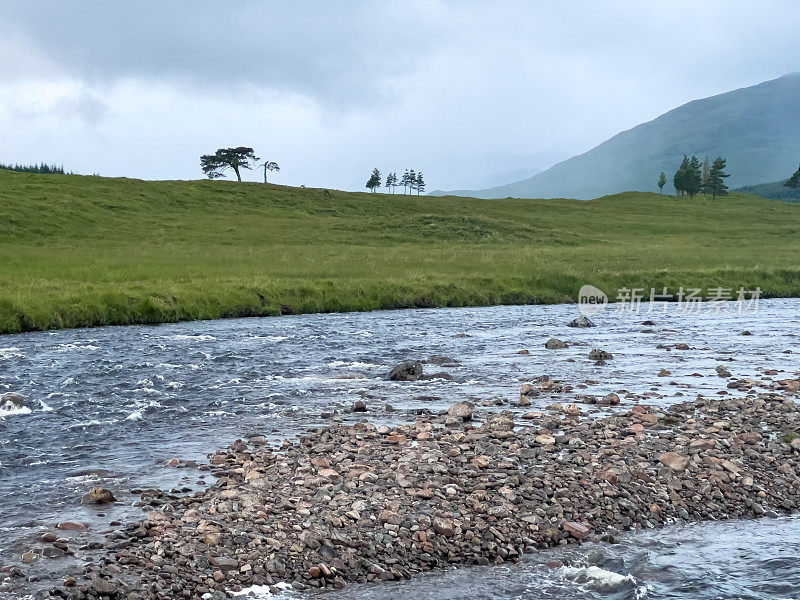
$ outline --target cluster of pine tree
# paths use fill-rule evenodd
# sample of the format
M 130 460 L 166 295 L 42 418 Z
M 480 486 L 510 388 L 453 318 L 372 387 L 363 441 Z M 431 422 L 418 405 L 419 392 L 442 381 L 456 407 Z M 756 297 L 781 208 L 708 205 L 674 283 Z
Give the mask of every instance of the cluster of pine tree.
M 396 172 L 391 172 L 386 176 L 385 187 L 390 189 L 393 194 L 395 188 L 401 186 L 404 188 L 404 193 L 412 193 L 416 191 L 418 195 L 425 191 L 426 184 L 422 172 L 417 173 L 412 169 L 407 169 L 403 174 L 401 178 L 398 177 Z M 381 184 L 381 173 L 376 167 L 372 172 L 366 184 L 366 188 L 370 189 L 373 193 Z
M 689 195 L 692 199 L 697 193 L 710 194 L 715 199 L 717 195 L 722 196 L 727 195 L 728 187 L 723 180 L 731 175 L 725 172 L 727 160 L 720 157 L 716 158 L 710 166 L 707 157 L 702 164 L 695 155 L 689 159 L 685 154 L 680 166 L 673 177 L 673 184 L 679 196 Z M 658 180 L 659 187 L 663 188 L 665 180 L 663 172 Z
M 63 165 L 49 165 L 44 163 L 27 165 L 17 164 L 6 164 L 0 163 L 0 169 L 1 169 L 19 172 L 47 174 L 66 174 Z

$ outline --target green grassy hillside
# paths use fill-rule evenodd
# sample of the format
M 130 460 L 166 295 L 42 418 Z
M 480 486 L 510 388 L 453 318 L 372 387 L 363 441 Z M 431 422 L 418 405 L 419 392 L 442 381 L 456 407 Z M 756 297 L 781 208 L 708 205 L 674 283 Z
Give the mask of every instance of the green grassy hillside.
M 0 171 L 0 332 L 40 329 L 288 313 L 566 301 L 575 296 L 581 284 L 592 283 L 610 292 L 621 286 L 760 286 L 772 295 L 800 295 L 800 255 L 796 246 L 800 227 L 800 206 L 736 195 L 714 202 L 629 193 L 588 202 L 567 200 L 488 200 L 354 193 L 219 181 L 159 182 L 61 175 L 37 175 Z

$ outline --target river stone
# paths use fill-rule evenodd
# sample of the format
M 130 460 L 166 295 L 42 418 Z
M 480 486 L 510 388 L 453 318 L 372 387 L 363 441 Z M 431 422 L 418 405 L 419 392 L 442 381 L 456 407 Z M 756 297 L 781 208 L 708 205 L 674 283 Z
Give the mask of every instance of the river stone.
M 552 338 L 547 341 L 545 345 L 546 349 L 563 349 L 568 348 L 568 344 L 564 341 Z
M 66 555 L 66 551 L 64 549 L 53 546 L 49 546 L 42 549 L 42 556 L 49 558 L 60 558 Z
M 590 528 L 586 525 L 582 523 L 576 522 L 568 522 L 564 522 L 563 529 L 574 537 L 579 540 L 584 540 L 588 536 L 590 532 Z
M 454 534 L 454 526 L 452 520 L 441 517 L 435 517 L 432 522 L 432 526 L 435 532 L 446 537 L 452 537 Z
M 613 359 L 613 355 L 612 354 L 601 349 L 592 349 L 588 355 L 589 359 L 599 361 L 603 361 Z
M 427 364 L 432 364 L 434 365 L 452 367 L 457 366 L 460 364 L 457 360 L 447 356 L 441 355 L 432 355 L 423 361 Z
M 617 405 L 620 403 L 620 399 L 617 394 L 612 392 L 604 396 L 598 403 L 600 405 Z
M 470 421 L 473 416 L 473 412 L 474 404 L 467 402 L 460 402 L 449 407 L 447 415 L 453 417 L 466 421 Z
M 56 526 L 58 530 L 77 531 L 88 531 L 88 526 L 82 523 L 70 522 L 61 522 Z
M 674 452 L 664 452 L 659 457 L 659 461 L 664 465 L 676 472 L 683 472 L 687 467 L 689 462 L 689 458 L 678 454 Z
M 29 400 L 24 395 L 14 392 L 7 392 L 0 395 L 0 406 L 4 405 L 8 403 L 18 408 L 21 408 L 27 406 Z
M 237 560 L 233 558 L 222 556 L 217 557 L 212 557 L 209 561 L 212 565 L 217 567 L 224 572 L 226 571 L 230 571 L 239 569 L 239 564 Z
M 95 487 L 82 497 L 82 503 L 87 504 L 102 504 L 115 502 L 116 499 L 111 491 L 107 489 L 99 487 Z
M 423 371 L 422 364 L 418 361 L 404 361 L 393 368 L 388 375 L 388 379 L 394 381 L 417 381 L 422 377 Z
M 594 327 L 596 326 L 587 316 L 581 316 L 576 318 L 568 324 L 569 327 L 584 328 Z
M 116 595 L 118 591 L 116 584 L 106 579 L 97 576 L 91 581 L 91 589 L 101 596 L 108 596 L 112 597 Z
M 720 365 L 715 368 L 715 369 L 719 377 L 724 378 L 728 378 L 732 376 L 732 375 L 728 369 L 724 366 Z

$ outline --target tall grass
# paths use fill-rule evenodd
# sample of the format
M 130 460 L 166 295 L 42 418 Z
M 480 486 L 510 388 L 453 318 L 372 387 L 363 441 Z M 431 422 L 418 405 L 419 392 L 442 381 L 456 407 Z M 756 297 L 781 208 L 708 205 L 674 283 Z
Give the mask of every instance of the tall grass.
M 715 202 L 631 192 L 587 202 L 568 200 L 489 200 L 355 193 L 220 181 L 158 182 L 65 175 L 58 177 L 0 171 L 0 332 L 243 316 L 420 307 L 562 302 L 574 300 L 581 284 L 590 283 L 611 293 L 620 287 L 760 287 L 770 296 L 800 295 L 800 206 L 735 194 Z

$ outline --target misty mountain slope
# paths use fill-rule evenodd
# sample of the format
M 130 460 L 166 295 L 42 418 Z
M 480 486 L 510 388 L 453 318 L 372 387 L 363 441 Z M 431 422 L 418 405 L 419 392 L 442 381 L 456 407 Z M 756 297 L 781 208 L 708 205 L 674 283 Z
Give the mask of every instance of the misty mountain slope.
M 727 158 L 730 177 L 727 185 L 734 187 L 786 179 L 795 171 L 800 160 L 800 72 L 757 85 L 690 102 L 650 121 L 618 134 L 587 152 L 564 161 L 530 178 L 506 185 L 470 192 L 473 196 L 485 198 L 521 197 L 534 198 L 568 198 L 589 199 L 625 191 L 658 191 L 656 182 L 661 171 L 668 175 L 664 193 L 674 193 L 672 177 L 684 154 L 712 159 L 719 155 Z

